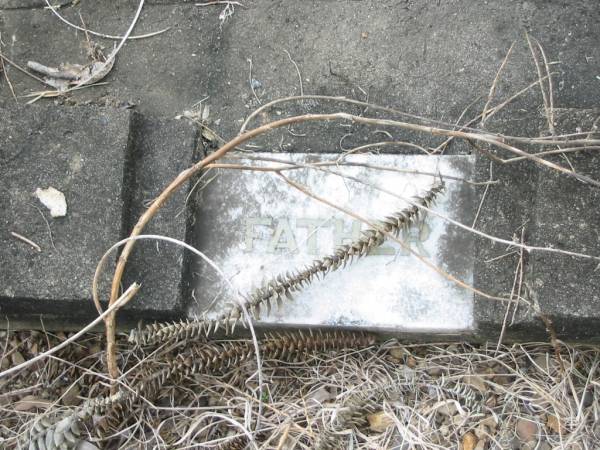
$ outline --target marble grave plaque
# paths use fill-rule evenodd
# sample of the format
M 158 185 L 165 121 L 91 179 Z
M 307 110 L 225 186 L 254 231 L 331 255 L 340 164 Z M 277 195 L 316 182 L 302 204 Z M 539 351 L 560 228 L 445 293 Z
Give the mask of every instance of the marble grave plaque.
M 204 177 L 210 180 L 203 188 L 194 233 L 195 245 L 214 261 L 228 279 L 228 283 L 200 258 L 194 262 L 195 289 L 188 313 L 191 318 L 207 311 L 209 317 L 215 317 L 236 298 L 231 286 L 241 295 L 246 295 L 265 281 L 281 273 L 304 267 L 315 259 L 332 253 L 336 246 L 356 239 L 367 225 L 304 194 L 288 184 L 273 172 L 229 170 L 214 171 Z M 372 253 L 320 278 L 315 278 L 311 285 L 294 294 L 294 301 L 286 301 L 279 311 L 275 306 L 267 317 L 264 313 L 258 324 L 299 326 L 314 325 L 331 325 L 403 332 L 434 332 L 444 333 L 467 332 L 474 328 L 473 294 L 429 267 L 396 242 L 388 239 Z M 360 183 L 334 174 L 307 168 L 285 171 L 286 176 L 317 194 L 374 222 L 410 206 L 404 199 L 425 193 L 437 179 L 429 174 L 442 174 L 446 188 L 431 208 L 440 215 L 471 225 L 475 208 L 471 185 L 455 178 L 470 179 L 474 161 L 472 156 L 383 155 L 349 155 L 343 160 L 353 166 L 339 165 L 330 169 L 365 181 Z M 422 219 L 399 237 L 407 246 L 442 270 L 469 284 L 473 282 L 473 253 L 470 234 L 434 214 L 426 213 Z M 253 155 L 306 164 L 338 160 L 339 154 L 264 154 Z M 230 161 L 256 166 L 282 166 L 278 163 L 235 159 Z M 378 189 L 394 192 L 395 196 Z

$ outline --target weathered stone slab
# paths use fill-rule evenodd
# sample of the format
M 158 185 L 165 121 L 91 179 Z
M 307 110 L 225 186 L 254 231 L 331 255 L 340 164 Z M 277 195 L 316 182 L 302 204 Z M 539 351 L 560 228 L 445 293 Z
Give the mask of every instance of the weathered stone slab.
M 235 295 L 230 286 L 245 295 L 275 275 L 304 267 L 315 259 L 331 253 L 335 246 L 360 237 L 362 224 L 298 191 L 271 173 L 230 170 L 219 174 L 202 192 L 195 235 L 196 243 L 221 269 L 229 282 L 225 281 L 202 260 L 197 261 L 197 288 L 189 312 L 191 316 L 209 309 L 212 315 L 218 314 Z M 291 325 L 336 325 L 407 332 L 430 332 L 457 333 L 473 329 L 472 294 L 420 262 L 396 242 L 387 242 L 373 253 L 312 283 L 279 310 L 274 310 L 262 320 L 262 324 Z M 366 185 L 328 173 L 306 169 L 285 172 L 291 179 L 307 186 L 315 193 L 370 220 L 381 219 L 408 206 L 403 199 L 420 194 L 431 187 L 434 179 L 430 176 L 341 165 L 337 171 L 366 180 Z M 473 275 L 473 257 L 469 238 L 439 217 L 430 214 L 400 237 L 410 248 L 443 270 L 471 285 Z M 345 161 L 352 163 L 369 163 L 394 169 L 434 173 L 470 179 L 474 159 L 467 156 L 350 155 Z M 434 211 L 462 222 L 472 220 L 474 209 L 469 184 L 447 178 L 446 191 L 435 204 Z M 335 155 L 288 154 L 276 156 L 282 159 L 305 164 L 325 160 L 336 160 Z M 388 190 L 401 198 L 380 191 L 377 187 Z M 267 163 L 252 161 L 254 165 Z
M 522 268 L 519 267 L 520 255 L 518 249 L 495 244 L 486 238 L 476 237 L 475 244 L 476 271 L 474 281 L 475 287 L 488 294 L 504 298 L 519 295 L 534 307 L 521 303 L 516 314 L 506 303 L 476 296 L 474 309 L 477 326 L 476 333 L 480 339 L 497 339 L 505 323 L 504 337 L 509 340 L 548 340 L 548 332 L 536 309 L 552 321 L 554 330 L 560 339 L 594 341 L 600 340 L 600 288 L 597 275 L 598 260 L 535 251 L 523 253 Z M 484 200 L 484 186 L 476 188 L 478 201 L 482 201 L 477 228 L 492 235 L 517 241 L 523 239 L 525 244 L 541 247 L 550 247 L 600 257 L 600 219 L 598 215 L 598 189 L 543 168 L 525 162 L 506 166 L 493 164 L 493 177 L 498 182 L 490 187 Z M 568 134 L 593 129 L 600 110 L 556 109 L 555 114 L 557 132 Z M 577 171 L 597 180 L 600 176 L 598 155 L 592 151 L 566 155 L 569 161 Z M 476 165 L 479 179 L 489 177 L 489 160 L 480 156 Z M 555 163 L 565 165 L 566 160 L 562 156 L 549 157 Z M 538 125 L 540 135 L 548 125 L 542 119 Z
M 92 108 L 64 108 L 52 106 L 13 107 L 0 110 L 0 224 L 0 315 L 16 321 L 28 320 L 39 323 L 40 314 L 50 320 L 57 317 L 72 321 L 95 313 L 91 298 L 91 284 L 96 265 L 104 252 L 121 237 L 122 225 L 122 183 L 128 145 L 129 111 Z M 36 189 L 51 187 L 63 192 L 67 203 L 66 217 L 52 218 L 47 210 L 34 195 Z M 26 237 L 37 244 L 41 251 L 15 238 L 12 232 Z
M 186 121 L 167 119 L 156 119 L 134 114 L 131 138 L 131 163 L 128 168 L 127 186 L 129 194 L 129 200 L 126 207 L 127 235 L 153 199 L 182 171 L 190 166 L 196 149 L 197 131 L 195 127 Z M 143 285 L 135 300 L 125 307 L 126 311 L 144 312 L 144 318 L 165 320 L 182 312 L 184 298 L 189 298 L 188 287 L 189 282 L 184 275 L 187 267 L 187 255 L 183 248 L 170 243 L 156 241 L 143 240 L 138 241 L 128 263 L 124 279 L 127 286 L 135 281 Z M 177 191 L 145 228 L 143 234 L 163 235 L 185 242 L 189 215 L 186 199 L 190 187 L 188 183 Z
M 548 253 L 538 252 L 531 255 L 527 288 L 530 300 L 539 305 L 540 310 L 550 318 L 558 335 L 572 339 L 600 339 L 600 265 L 598 260 L 580 258 Z M 600 190 L 577 181 L 568 179 L 555 173 L 545 173 L 538 184 L 535 210 L 535 221 L 532 226 L 531 244 L 542 247 L 548 247 L 600 256 Z M 600 158 L 596 153 L 569 157 L 572 163 L 577 167 L 586 168 L 581 172 L 600 180 Z
M 529 256 L 526 280 L 527 296 L 552 322 L 558 337 L 565 339 L 591 340 L 600 341 L 600 277 L 598 260 L 535 251 Z M 600 208 L 600 190 L 580 182 L 547 170 L 540 172 L 536 189 L 535 206 L 528 236 L 530 244 L 540 247 L 547 247 L 587 254 L 596 258 L 600 256 Z M 559 133 L 576 133 L 585 130 L 597 131 L 600 109 L 558 109 L 554 111 L 555 125 Z M 591 150 L 562 156 L 549 157 L 555 163 L 565 165 L 571 164 L 575 170 L 596 180 L 600 180 L 600 158 L 596 151 Z M 530 319 L 540 324 L 540 318 Z

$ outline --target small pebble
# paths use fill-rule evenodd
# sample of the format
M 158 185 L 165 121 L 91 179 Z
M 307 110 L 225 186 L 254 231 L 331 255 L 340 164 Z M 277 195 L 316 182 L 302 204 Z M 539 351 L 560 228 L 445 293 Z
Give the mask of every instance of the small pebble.
M 25 359 L 21 353 L 17 351 L 16 351 L 11 354 L 11 359 L 13 366 L 16 366 L 25 362 Z
M 519 437 L 522 441 L 526 443 L 535 441 L 538 433 L 538 424 L 530 420 L 524 419 L 518 419 L 516 426 L 516 432 Z
M 477 439 L 473 433 L 472 432 L 468 432 L 463 436 L 462 443 L 462 450 L 474 450 L 476 445 L 477 445 Z

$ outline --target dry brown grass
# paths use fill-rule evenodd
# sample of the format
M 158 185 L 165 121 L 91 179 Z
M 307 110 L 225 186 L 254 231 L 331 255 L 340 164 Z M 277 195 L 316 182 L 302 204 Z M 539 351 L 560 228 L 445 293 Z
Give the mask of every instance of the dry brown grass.
M 266 389 L 259 400 L 256 364 L 252 357 L 226 368 L 165 381 L 154 398 L 129 400 L 120 420 L 111 421 L 120 414 L 108 408 L 80 421 L 81 439 L 102 448 L 170 448 L 235 448 L 236 443 L 264 449 L 317 448 L 385 448 L 430 449 L 455 448 L 475 442 L 483 449 L 528 448 L 594 449 L 600 446 L 600 384 L 598 375 L 599 349 L 588 346 L 563 346 L 561 355 L 568 377 L 563 376 L 552 347 L 544 343 L 508 346 L 459 344 L 455 343 L 403 345 L 393 340 L 361 349 L 327 352 L 305 352 L 297 361 L 265 359 L 261 365 Z M 100 335 L 88 334 L 77 344 L 17 375 L 1 380 L 0 434 L 3 448 L 18 449 L 36 422 L 57 420 L 81 410 L 85 400 L 108 394 L 108 380 L 103 374 L 104 359 Z M 4 335 L 3 368 L 18 362 L 22 358 L 30 358 L 67 338 L 38 332 L 17 332 Z M 121 363 L 130 368 L 123 380 L 124 393 L 144 366 L 155 367 L 158 349 L 133 349 L 121 339 Z M 571 378 L 576 392 L 574 396 L 566 378 Z M 251 349 L 249 340 L 240 342 Z M 226 345 L 240 345 L 239 339 Z M 260 399 L 263 403 L 258 423 Z

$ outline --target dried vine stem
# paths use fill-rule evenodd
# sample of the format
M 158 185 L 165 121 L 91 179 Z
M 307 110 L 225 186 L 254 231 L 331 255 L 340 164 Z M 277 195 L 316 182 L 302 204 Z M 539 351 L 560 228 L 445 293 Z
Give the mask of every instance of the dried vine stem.
M 139 219 L 129 236 L 138 236 L 145 226 L 172 194 L 193 176 L 210 164 L 223 156 L 236 147 L 251 139 L 274 129 L 302 122 L 344 120 L 362 124 L 386 126 L 399 128 L 436 135 L 452 136 L 467 140 L 471 140 L 483 142 L 526 158 L 584 182 L 600 187 L 600 183 L 584 175 L 579 174 L 561 166 L 530 154 L 506 143 L 506 138 L 487 133 L 476 133 L 450 130 L 398 121 L 363 117 L 345 113 L 340 112 L 328 114 L 309 114 L 281 119 L 256 128 L 239 135 L 193 166 L 181 172 L 161 193 Z M 106 317 L 107 357 L 109 376 L 115 380 L 118 376 L 118 368 L 116 360 L 115 319 L 116 311 Z M 134 239 L 126 244 L 118 260 L 113 278 L 109 305 L 113 304 L 117 299 L 121 281 L 127 260 L 134 246 Z M 596 143 L 592 140 L 586 140 L 585 144 Z M 535 143 L 535 138 L 529 141 Z M 544 144 L 553 143 L 544 141 Z
M 146 225 L 173 193 L 179 189 L 183 184 L 209 164 L 217 160 L 237 146 L 256 136 L 277 128 L 303 121 L 318 120 L 334 120 L 342 118 L 337 114 L 325 114 L 321 115 L 300 116 L 283 119 L 261 126 L 235 138 L 193 166 L 181 172 L 161 193 L 141 216 L 131 232 L 130 237 L 139 236 Z M 107 344 L 107 363 L 109 375 L 114 381 L 118 378 L 119 371 L 116 359 L 115 319 L 116 310 L 105 319 Z M 124 247 L 118 260 L 113 277 L 109 302 L 111 307 L 117 299 L 120 286 L 127 260 L 135 244 L 135 240 L 130 240 Z M 94 301 L 98 303 L 99 299 L 94 295 Z
M 396 236 L 402 231 L 418 221 L 424 207 L 429 208 L 444 188 L 443 181 L 435 184 L 422 196 L 412 199 L 412 205 L 379 221 L 376 228 L 367 228 L 361 237 L 349 244 L 339 245 L 332 254 L 316 260 L 306 267 L 295 272 L 281 273 L 250 293 L 244 306 L 252 313 L 256 320 L 260 317 L 262 308 L 266 309 L 268 316 L 274 303 L 280 308 L 284 300 L 293 300 L 293 293 L 300 291 L 304 286 L 308 286 L 316 277 L 325 275 L 349 264 L 356 258 L 361 258 L 383 243 L 387 232 Z M 142 345 L 166 343 L 178 340 L 202 339 L 222 327 L 227 334 L 234 329 L 239 320 L 243 320 L 241 304 L 233 304 L 228 310 L 216 319 L 183 320 L 176 322 L 148 324 L 144 330 L 132 330 L 129 338 L 130 342 Z

